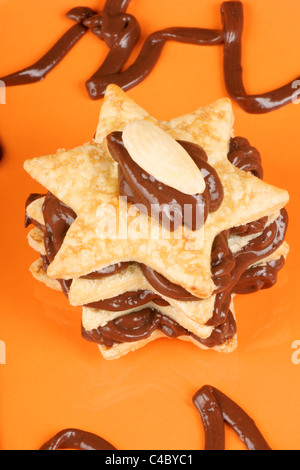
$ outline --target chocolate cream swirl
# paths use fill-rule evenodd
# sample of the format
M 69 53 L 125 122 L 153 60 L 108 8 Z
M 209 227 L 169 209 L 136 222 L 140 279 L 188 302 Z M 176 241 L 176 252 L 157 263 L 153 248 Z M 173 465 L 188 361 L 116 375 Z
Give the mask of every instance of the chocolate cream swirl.
M 185 225 L 191 230 L 199 230 L 204 224 L 210 212 L 214 212 L 221 206 L 224 195 L 222 184 L 215 170 L 209 165 L 205 151 L 199 146 L 190 142 L 178 141 L 191 157 L 201 172 L 204 179 L 206 188 L 203 194 L 188 195 L 160 182 L 134 162 L 124 145 L 121 132 L 114 132 L 107 136 L 108 149 L 113 159 L 118 163 L 119 173 L 119 190 L 120 196 L 127 198 L 128 202 L 137 206 L 140 211 L 152 216 L 162 224 L 167 230 L 174 231 L 180 226 Z

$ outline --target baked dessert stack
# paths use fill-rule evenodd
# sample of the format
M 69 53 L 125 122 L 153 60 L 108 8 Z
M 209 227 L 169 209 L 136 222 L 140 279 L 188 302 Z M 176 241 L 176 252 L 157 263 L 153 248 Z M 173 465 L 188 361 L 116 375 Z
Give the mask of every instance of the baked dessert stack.
M 26 203 L 26 225 L 35 224 L 28 235 L 29 245 L 41 254 L 30 269 L 35 278 L 66 294 L 71 305 L 82 306 L 82 334 L 87 340 L 97 343 L 103 356 L 108 359 L 118 358 L 162 336 L 190 341 L 201 348 L 229 352 L 237 347 L 236 323 L 233 302 L 234 295 L 250 293 L 274 285 L 288 253 L 285 237 L 288 221 L 285 205 L 288 201 L 288 193 L 264 182 L 260 154 L 246 139 L 233 136 L 233 116 L 231 102 L 227 98 L 170 121 L 160 122 L 150 116 L 115 85 L 109 85 L 101 110 L 98 128 L 93 142 L 69 151 L 59 150 L 57 154 L 25 161 L 25 170 L 46 189 L 45 194 L 31 195 Z

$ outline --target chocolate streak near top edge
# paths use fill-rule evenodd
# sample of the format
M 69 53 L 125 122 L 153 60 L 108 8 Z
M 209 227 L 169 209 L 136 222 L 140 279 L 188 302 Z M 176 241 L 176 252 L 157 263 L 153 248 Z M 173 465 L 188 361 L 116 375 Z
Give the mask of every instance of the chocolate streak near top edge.
M 296 80 L 300 80 L 299 76 L 289 83 L 284 86 L 266 93 L 250 95 L 246 92 L 243 81 L 242 54 L 242 37 L 244 17 L 243 10 L 243 4 L 238 1 L 233 1 L 229 2 L 224 2 L 221 7 L 221 11 L 223 23 L 224 36 L 224 72 L 226 88 L 231 98 L 238 103 L 241 108 L 247 112 L 259 114 L 266 113 L 280 108 L 292 102 L 295 94 L 295 89 L 293 85 Z
M 88 30 L 88 28 L 82 24 L 84 20 L 91 16 L 95 15 L 96 12 L 87 7 L 79 7 L 71 10 L 66 14 L 68 18 L 77 22 L 78 23 L 69 29 L 46 54 L 34 64 L 21 70 L 3 77 L 0 79 L 5 82 L 5 86 L 14 86 L 34 83 L 43 80 L 50 71 L 54 69 L 57 65 L 74 46 L 79 40 Z
M 241 40 L 243 28 L 243 5 L 240 1 L 223 2 L 221 12 L 223 23 L 223 30 L 217 30 L 198 28 L 168 28 L 152 33 L 146 40 L 135 62 L 122 72 L 122 67 L 134 46 L 134 42 L 128 39 L 139 33 L 139 25 L 124 21 L 124 30 L 121 34 L 125 34 L 128 27 L 127 38 L 127 46 L 126 53 L 118 44 L 118 39 L 113 43 L 114 53 L 108 56 L 105 63 L 86 83 L 89 94 L 92 99 L 98 99 L 103 96 L 107 87 L 111 83 L 116 84 L 125 90 L 132 88 L 145 79 L 154 68 L 167 41 L 174 41 L 188 44 L 205 45 L 215 45 L 224 44 L 224 70 L 225 82 L 229 96 L 247 112 L 260 114 L 275 110 L 292 102 L 295 95 L 294 83 L 299 77 L 284 86 L 266 93 L 253 95 L 247 94 L 243 82 L 243 76 L 241 62 L 242 53 Z M 102 39 L 105 34 L 105 24 L 101 23 L 100 30 L 93 31 Z M 120 19 L 123 13 L 122 9 L 114 12 L 115 17 Z M 120 65 L 115 61 L 113 57 L 118 57 Z M 119 59 L 123 54 L 124 60 Z
M 84 23 L 95 28 L 91 30 L 99 37 L 105 40 L 108 45 L 111 49 L 104 63 L 96 73 L 87 81 L 86 85 L 89 95 L 93 99 L 98 99 L 103 96 L 108 85 L 113 83 L 119 86 L 124 90 L 130 89 L 145 79 L 151 72 L 159 59 L 163 48 L 167 41 L 174 41 L 187 44 L 202 45 L 214 45 L 223 43 L 223 35 L 222 31 L 200 28 L 184 28 L 179 27 L 169 28 L 152 33 L 145 41 L 143 46 L 135 62 L 125 70 L 122 70 L 123 66 L 130 55 L 135 45 L 140 34 L 140 28 L 139 24 L 133 16 L 124 14 L 124 9 L 120 7 L 119 12 L 116 8 L 113 14 L 105 11 L 103 16 L 98 18 L 98 23 L 90 21 Z M 118 28 L 123 20 L 123 30 L 118 35 Z M 107 36 L 110 39 L 110 45 L 106 39 Z M 115 41 L 111 40 L 114 33 Z
M 224 196 L 222 184 L 215 170 L 208 163 L 205 151 L 199 146 L 189 142 L 177 141 L 189 154 L 201 172 L 205 182 L 206 188 L 202 194 L 188 195 L 160 182 L 134 162 L 124 145 L 121 132 L 113 132 L 107 136 L 108 149 L 112 157 L 119 165 L 119 192 L 121 197 L 126 197 L 128 202 L 138 206 L 139 210 L 154 218 L 161 223 L 166 230 L 174 231 L 180 226 L 185 225 L 191 230 L 199 230 L 204 224 L 209 213 L 215 211 L 220 207 Z
M 212 451 L 221 450 L 225 450 L 225 434 L 224 423 L 228 424 L 236 433 L 240 439 L 246 446 L 248 450 L 272 450 L 257 427 L 255 423 L 243 409 L 222 392 L 212 386 L 206 385 L 199 390 L 193 397 L 193 402 L 200 414 L 205 433 L 205 450 Z
M 224 2 L 221 7 L 221 14 L 223 22 L 223 29 L 219 30 L 199 28 L 176 27 L 164 29 L 153 33 L 146 39 L 142 48 L 135 61 L 126 70 L 122 70 L 140 36 L 140 26 L 134 16 L 125 13 L 130 0 L 107 0 L 101 15 L 86 7 L 73 8 L 66 16 L 78 22 L 37 62 L 29 67 L 1 78 L 7 86 L 11 86 L 32 83 L 43 79 L 63 58 L 89 28 L 102 40 L 104 40 L 110 49 L 109 53 L 99 69 L 86 83 L 86 87 L 91 99 L 98 99 L 103 96 L 108 85 L 112 83 L 116 84 L 125 90 L 132 88 L 145 79 L 153 69 L 156 64 L 167 41 L 173 41 L 187 44 L 206 45 L 217 45 L 224 44 L 224 72 L 226 88 L 231 98 L 241 106 L 247 113 L 266 113 L 280 108 L 292 102 L 298 93 L 294 86 L 299 77 L 284 86 L 266 93 L 251 95 L 246 92 L 243 81 L 242 58 L 242 47 L 241 42 L 243 27 L 243 6 L 241 2 L 237 1 Z

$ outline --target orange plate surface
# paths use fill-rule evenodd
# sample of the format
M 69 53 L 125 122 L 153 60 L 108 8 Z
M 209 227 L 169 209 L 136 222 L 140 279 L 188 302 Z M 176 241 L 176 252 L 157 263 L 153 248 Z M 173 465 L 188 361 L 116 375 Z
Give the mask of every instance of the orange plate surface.
M 38 449 L 42 443 L 64 427 L 75 427 L 99 434 L 120 449 L 203 449 L 204 435 L 200 419 L 191 401 L 193 395 L 203 384 L 211 384 L 233 398 L 253 417 L 273 449 L 300 449 L 299 429 L 300 409 L 300 355 L 295 348 L 300 345 L 299 284 L 299 198 L 300 146 L 299 139 L 300 105 L 292 104 L 278 111 L 261 116 L 247 114 L 234 104 L 236 135 L 244 135 L 261 151 L 266 181 L 289 190 L 291 201 L 288 206 L 290 225 L 287 239 L 291 246 L 289 258 L 275 288 L 235 300 L 240 348 L 230 355 L 199 350 L 195 346 L 175 340 L 162 339 L 117 361 L 107 362 L 100 355 L 97 346 L 82 339 L 80 330 L 81 310 L 69 306 L 64 296 L 43 286 L 32 278 L 28 270 L 36 255 L 28 246 L 23 226 L 24 203 L 29 193 L 42 190 L 22 169 L 24 159 L 55 152 L 59 148 L 71 148 L 91 140 L 94 134 L 102 101 L 92 102 L 87 95 L 84 84 L 97 68 L 107 53 L 106 45 L 89 32 L 76 46 L 56 69 L 43 82 L 7 89 L 6 105 L 0 105 L 0 138 L 6 152 L 0 166 L 1 217 L 0 244 L 1 255 L 0 270 L 1 287 L 0 330 L 1 359 L 0 370 L 1 383 L 0 396 L 1 410 L 0 449 Z M 158 119 L 170 119 L 227 95 L 222 74 L 222 46 L 202 47 L 169 43 L 150 77 L 128 94 Z M 251 92 L 262 92 L 286 83 L 300 74 L 299 0 L 246 0 L 243 61 L 246 87 Z M 85 5 L 97 9 L 103 6 L 104 1 L 88 0 L 9 0 L 0 2 L 1 76 L 35 62 L 72 23 L 63 16 L 72 6 Z M 157 29 L 170 26 L 198 26 L 216 28 L 221 26 L 218 0 L 132 0 L 129 10 L 140 20 L 143 32 L 141 40 Z M 227 430 L 227 449 L 241 449 L 242 445 L 232 431 Z M 6 362 L 2 357 L 6 345 Z

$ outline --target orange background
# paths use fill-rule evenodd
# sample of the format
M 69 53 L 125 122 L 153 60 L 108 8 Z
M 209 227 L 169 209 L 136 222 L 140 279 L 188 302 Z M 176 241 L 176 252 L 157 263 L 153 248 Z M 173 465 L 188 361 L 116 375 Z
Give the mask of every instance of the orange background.
M 55 152 L 57 148 L 71 148 L 91 140 L 96 128 L 101 101 L 92 102 L 87 95 L 84 83 L 96 70 L 107 53 L 107 47 L 89 32 L 43 82 L 7 89 L 7 105 L 0 105 L 0 138 L 6 152 L 0 167 L 1 218 L 0 243 L 1 256 L 0 271 L 1 284 L 0 340 L 5 342 L 7 352 L 6 365 L 0 364 L 0 449 L 38 449 L 42 443 L 64 427 L 76 427 L 99 434 L 121 449 L 203 449 L 204 435 L 199 415 L 191 403 L 192 395 L 203 385 L 209 383 L 235 399 L 253 418 L 273 449 L 300 449 L 299 429 L 300 407 L 300 365 L 292 364 L 293 342 L 300 339 L 299 296 L 299 197 L 300 145 L 299 140 L 300 106 L 292 104 L 278 111 L 260 116 L 247 114 L 234 104 L 236 135 L 244 135 L 261 151 L 266 181 L 289 190 L 291 198 L 289 205 L 290 225 L 288 235 L 291 251 L 286 265 L 275 288 L 235 300 L 240 348 L 228 356 L 211 351 L 202 351 L 190 344 L 163 339 L 117 361 L 107 363 L 100 355 L 97 346 L 82 339 L 80 334 L 81 310 L 69 306 L 64 296 L 41 285 L 32 278 L 28 269 L 37 256 L 28 246 L 23 225 L 25 201 L 29 193 L 42 190 L 22 169 L 24 159 Z M 227 95 L 222 72 L 222 46 L 202 47 L 168 43 L 151 76 L 128 94 L 158 119 L 170 119 Z M 262 92 L 286 83 L 299 75 L 300 44 L 299 0 L 248 0 L 244 2 L 245 12 L 244 53 L 245 85 L 250 92 Z M 72 6 L 85 5 L 99 10 L 105 2 L 90 0 L 11 0 L 0 2 L 1 76 L 19 69 L 36 61 L 72 23 L 63 16 Z M 142 22 L 143 38 L 157 29 L 170 26 L 220 27 L 220 2 L 215 0 L 132 0 L 129 10 Z M 227 449 L 243 448 L 231 430 L 227 430 Z

